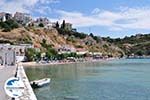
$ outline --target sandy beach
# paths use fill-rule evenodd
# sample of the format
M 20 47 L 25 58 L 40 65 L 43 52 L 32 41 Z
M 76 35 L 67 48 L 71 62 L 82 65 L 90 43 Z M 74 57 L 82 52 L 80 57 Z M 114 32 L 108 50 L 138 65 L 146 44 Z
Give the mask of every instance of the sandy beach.
M 104 62 L 117 59 L 119 58 L 108 58 L 110 59 L 106 59 L 92 60 L 83 61 L 71 62 L 64 62 L 62 61 L 58 62 L 60 61 L 46 63 L 42 63 L 38 62 L 40 63 L 34 62 L 22 62 L 22 65 L 26 67 L 40 66 L 46 66 L 53 65 L 57 65 L 70 64 L 84 63 L 89 63 L 100 62 Z

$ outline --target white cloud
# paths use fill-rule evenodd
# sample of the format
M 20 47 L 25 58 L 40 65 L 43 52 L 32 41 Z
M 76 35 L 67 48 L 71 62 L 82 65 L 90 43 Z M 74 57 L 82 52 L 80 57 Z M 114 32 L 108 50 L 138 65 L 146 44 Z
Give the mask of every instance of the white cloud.
M 100 12 L 101 10 L 99 8 L 95 8 L 92 12 L 92 14 L 96 14 Z
M 39 13 L 43 15 L 45 15 L 53 11 L 52 10 L 50 7 L 46 6 L 41 6 L 43 7 L 36 8 L 34 11 Z
M 122 31 L 122 28 L 118 27 L 110 27 L 109 30 L 112 31 Z
M 60 3 L 60 1 L 58 0 L 41 0 L 39 1 L 43 4 L 48 3 L 46 4 L 53 3 Z
M 41 11 L 43 10 L 45 10 L 45 8 L 43 4 L 58 3 L 60 2 L 57 0 L 10 0 L 12 1 L 4 0 L 0 0 L 0 11 L 3 12 L 7 12 L 14 13 L 18 11 L 21 12 L 33 13 L 31 12 L 34 11 L 34 8 L 35 10 L 38 4 L 39 9 L 41 6 L 41 10 L 40 12 L 42 13 L 45 11 Z
M 108 26 L 108 25 L 112 24 L 110 21 L 101 19 L 97 19 L 98 16 L 92 15 L 94 16 L 87 16 L 81 13 L 77 12 L 68 12 L 60 10 L 58 11 L 57 11 L 61 16 L 61 22 L 64 18 L 67 22 L 71 22 L 75 27 L 85 27 L 89 26 L 102 25 Z
M 61 16 L 58 18 L 62 21 L 64 19 L 68 22 L 72 23 L 74 26 L 75 27 L 82 27 L 99 26 L 103 26 L 108 28 L 108 30 L 116 31 L 120 31 L 124 29 L 140 29 L 149 30 L 150 26 L 150 7 L 136 8 L 123 7 L 119 7 L 116 11 L 102 10 L 104 9 L 95 8 L 89 15 L 79 12 L 70 12 L 61 10 L 57 10 L 57 13 Z M 39 13 L 43 15 L 46 15 L 52 11 L 52 9 L 48 5 L 52 3 L 58 3 L 61 1 L 57 0 L 9 0 L 11 1 L 5 0 L 0 0 L 0 12 L 6 11 L 5 12 L 15 13 L 16 11 L 23 12 L 31 13 L 32 15 L 32 12 L 37 13 Z M 56 18 L 51 20 L 55 20 L 56 22 Z
M 0 4 L 0 11 L 5 12 L 11 12 L 12 13 L 13 11 L 13 14 L 15 10 L 16 11 L 28 12 L 24 7 L 22 2 L 17 2 L 17 3 L 13 1 L 9 2 L 4 1 L 2 0 L 3 3 Z
M 124 29 L 141 29 L 148 30 L 150 27 L 150 8 L 132 8 L 124 7 L 126 8 L 121 7 L 119 11 L 113 11 L 103 10 L 96 8 L 93 10 L 91 15 L 86 15 L 80 12 L 69 12 L 60 10 L 56 12 L 60 14 L 60 18 L 61 20 L 65 19 L 66 21 L 71 22 L 75 27 L 79 27 L 96 26 L 103 26 L 108 27 L 109 30 L 118 31 L 120 31 Z

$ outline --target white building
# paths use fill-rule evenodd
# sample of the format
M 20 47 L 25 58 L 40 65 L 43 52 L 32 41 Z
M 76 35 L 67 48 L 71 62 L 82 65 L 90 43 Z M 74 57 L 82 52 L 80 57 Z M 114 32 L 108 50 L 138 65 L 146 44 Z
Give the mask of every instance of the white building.
M 0 21 L 4 22 L 5 21 L 6 21 L 5 13 L 3 12 L 1 13 L 0 14 Z
M 8 46 L 9 45 L 2 45 L 4 44 L 0 45 L 0 65 L 5 66 L 10 66 L 15 65 L 16 60 L 15 57 L 15 53 L 14 49 Z
M 70 53 L 76 52 L 76 49 L 74 47 L 67 45 L 62 45 L 62 46 L 57 49 L 57 50 L 59 54 Z
M 34 25 L 37 26 L 39 26 L 39 24 L 43 24 L 45 26 L 49 24 L 50 23 L 48 19 L 46 18 L 37 18 L 35 22 L 34 20 Z
M 56 27 L 56 23 L 54 22 L 49 22 L 48 24 L 44 26 L 44 28 L 49 29 L 55 28 Z
M 28 48 L 33 48 L 33 46 L 29 44 L 24 44 L 16 45 L 4 44 L 0 44 L 0 65 L 5 66 L 9 66 L 16 65 L 14 64 L 18 61 L 20 61 L 24 60 L 25 54 L 25 50 Z
M 72 29 L 72 24 L 70 23 L 65 23 L 65 29 L 71 31 Z
M 14 19 L 19 23 L 25 25 L 31 21 L 32 19 L 30 15 L 31 14 L 26 13 L 16 12 L 14 15 Z
M 89 51 L 84 49 L 85 48 L 78 48 L 76 49 L 77 51 L 76 50 L 77 55 L 83 55 L 89 53 Z
M 5 21 L 11 19 L 12 19 L 12 14 L 4 12 L 1 12 L 0 15 L 0 21 L 4 22 Z

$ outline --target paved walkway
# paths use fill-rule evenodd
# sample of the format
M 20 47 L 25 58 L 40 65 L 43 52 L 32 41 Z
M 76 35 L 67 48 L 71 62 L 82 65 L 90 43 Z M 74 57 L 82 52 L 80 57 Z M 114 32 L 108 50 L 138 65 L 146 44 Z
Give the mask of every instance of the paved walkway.
M 23 94 L 24 95 L 15 100 L 37 100 L 37 99 L 31 87 L 28 79 L 24 70 L 23 66 L 19 66 L 18 69 L 18 70 L 16 70 L 16 66 L 6 67 L 4 67 L 0 66 L 0 100 L 11 100 L 11 98 L 7 96 L 4 90 L 4 85 L 7 79 L 11 77 L 15 76 L 16 72 L 17 71 L 17 77 L 19 77 L 23 82 L 25 87 L 23 88 L 25 89 Z
M 6 80 L 9 78 L 14 76 L 16 71 L 16 67 L 14 66 L 9 66 L 11 67 L 7 66 L 9 67 L 4 67 L 0 66 L 0 100 L 9 100 L 12 98 L 9 98 L 6 94 L 4 90 L 4 85 Z

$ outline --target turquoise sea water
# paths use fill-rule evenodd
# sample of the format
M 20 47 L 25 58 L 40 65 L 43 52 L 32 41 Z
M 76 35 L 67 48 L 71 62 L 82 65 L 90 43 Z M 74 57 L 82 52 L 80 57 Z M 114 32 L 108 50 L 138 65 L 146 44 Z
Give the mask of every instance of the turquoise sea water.
M 150 59 L 121 59 L 123 60 L 103 61 L 105 62 L 94 63 L 74 64 L 68 65 L 57 65 L 34 67 L 27 67 L 25 68 L 27 75 L 29 78 L 29 80 L 33 80 L 42 78 L 49 77 L 51 78 L 51 82 L 50 85 L 37 89 L 34 90 L 38 100 L 70 100 L 68 99 L 63 99 L 67 96 L 74 96 L 79 98 L 76 100 L 150 100 Z

